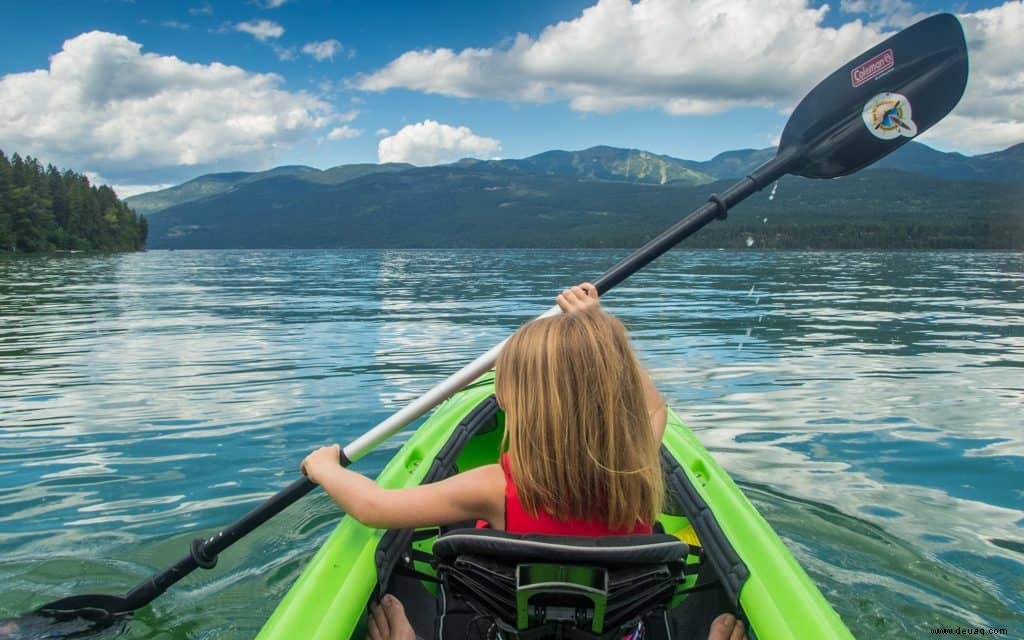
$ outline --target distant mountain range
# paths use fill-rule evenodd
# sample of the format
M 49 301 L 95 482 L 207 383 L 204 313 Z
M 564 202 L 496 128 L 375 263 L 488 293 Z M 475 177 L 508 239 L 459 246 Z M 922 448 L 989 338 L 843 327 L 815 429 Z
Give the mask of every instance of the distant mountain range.
M 448 165 L 421 168 L 406 164 L 364 164 L 340 166 L 323 171 L 303 166 L 285 166 L 262 172 L 209 174 L 169 189 L 128 198 L 126 203 L 149 218 L 150 248 L 327 248 L 340 247 L 635 246 L 773 156 L 774 149 L 728 151 L 702 163 L 639 151 L 601 146 L 577 152 L 551 151 L 520 160 L 464 160 Z M 755 246 L 785 248 L 1024 248 L 1024 144 L 973 157 L 939 151 L 912 141 L 864 172 L 829 182 L 785 177 L 775 200 L 757 196 L 736 208 L 737 214 L 690 239 L 690 246 Z

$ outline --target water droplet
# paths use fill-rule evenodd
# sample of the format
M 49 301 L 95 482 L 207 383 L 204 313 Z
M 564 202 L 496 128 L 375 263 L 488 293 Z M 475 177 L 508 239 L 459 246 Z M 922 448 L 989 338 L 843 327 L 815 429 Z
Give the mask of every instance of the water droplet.
M 756 285 L 753 285 L 748 293 L 748 295 L 753 295 Z
M 766 218 L 765 216 L 762 221 L 764 225 L 765 224 L 766 224 L 768 220 L 767 216 Z
M 746 336 L 748 337 L 751 335 L 752 329 L 753 328 L 748 328 L 746 331 Z
M 753 237 L 751 236 L 747 236 L 746 241 L 746 245 L 747 247 L 751 247 L 754 245 L 755 241 Z
M 774 200 L 776 193 L 778 185 L 778 181 L 776 181 L 773 185 L 770 193 L 769 200 Z

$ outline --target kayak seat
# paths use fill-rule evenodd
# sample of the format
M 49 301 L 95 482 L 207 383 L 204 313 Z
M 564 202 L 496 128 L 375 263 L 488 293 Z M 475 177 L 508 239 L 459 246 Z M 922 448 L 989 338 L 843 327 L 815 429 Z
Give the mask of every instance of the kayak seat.
M 661 534 L 599 537 L 522 535 L 487 529 L 460 529 L 440 536 L 433 545 L 439 577 L 447 598 L 459 599 L 493 627 L 486 637 L 526 640 L 553 637 L 584 640 L 641 637 L 643 618 L 669 607 L 686 577 L 686 560 L 690 546 L 673 536 Z

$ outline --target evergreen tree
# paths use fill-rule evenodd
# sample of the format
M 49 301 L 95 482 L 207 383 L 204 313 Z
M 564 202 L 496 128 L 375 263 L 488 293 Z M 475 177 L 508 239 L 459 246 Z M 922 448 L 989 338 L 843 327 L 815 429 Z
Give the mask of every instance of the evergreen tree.
M 108 186 L 93 187 L 85 176 L 69 171 L 62 172 L 51 164 L 44 168 L 38 160 L 15 153 L 9 158 L 0 150 L 0 251 L 38 252 L 55 250 L 125 251 L 143 249 L 148 232 L 148 223 L 117 198 L 115 192 Z
M 13 231 L 13 209 L 12 205 L 14 185 L 12 165 L 4 153 L 0 150 L 0 251 L 8 251 L 14 248 L 16 241 Z

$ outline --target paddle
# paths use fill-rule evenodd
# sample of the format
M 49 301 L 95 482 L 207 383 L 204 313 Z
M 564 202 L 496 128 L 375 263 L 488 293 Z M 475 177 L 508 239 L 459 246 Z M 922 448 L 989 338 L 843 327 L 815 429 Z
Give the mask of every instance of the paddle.
M 935 124 L 957 104 L 965 88 L 967 76 L 967 52 L 962 30 L 955 16 L 942 14 L 924 20 L 895 35 L 844 65 L 814 88 L 795 109 L 783 133 L 777 156 L 722 193 L 710 195 L 709 201 L 593 281 L 600 293 L 605 293 L 712 220 L 725 217 L 729 209 L 787 173 L 814 178 L 829 178 L 849 174 L 876 161 Z M 105 622 L 144 606 L 197 567 L 212 568 L 219 553 L 317 486 L 302 477 L 224 530 L 210 537 L 194 539 L 189 552 L 170 568 L 145 580 L 125 595 L 83 595 L 66 598 L 44 605 L 35 612 L 60 619 L 76 617 Z M 500 343 L 407 406 L 344 447 L 340 461 L 345 467 L 490 369 L 505 342 Z M 558 314 L 557 305 L 541 316 Z

